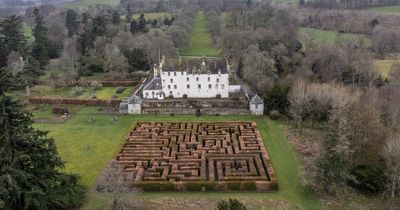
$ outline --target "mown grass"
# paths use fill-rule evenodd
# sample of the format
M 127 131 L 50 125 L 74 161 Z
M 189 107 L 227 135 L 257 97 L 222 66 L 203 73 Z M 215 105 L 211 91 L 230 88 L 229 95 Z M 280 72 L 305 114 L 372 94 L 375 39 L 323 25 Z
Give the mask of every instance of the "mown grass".
M 313 39 L 314 43 L 318 45 L 322 44 L 326 44 L 331 45 L 337 42 L 338 41 L 355 41 L 356 43 L 363 42 L 364 46 L 368 46 L 371 44 L 371 40 L 368 36 L 356 34 L 340 33 L 333 31 L 328 31 L 310 28 L 305 27 L 301 27 L 300 26 L 298 36 L 299 34 L 299 38 L 303 45 L 304 45 L 307 39 Z
M 89 99 L 93 97 L 94 95 L 98 99 L 112 99 L 114 95 L 117 99 L 122 99 L 132 94 L 134 88 L 132 87 L 126 87 L 126 88 L 122 93 L 118 94 L 116 92 L 118 88 L 119 87 L 103 87 L 97 90 L 93 90 L 89 87 L 81 87 L 83 88 L 83 92 L 78 95 L 73 95 L 73 91 L 71 90 L 75 87 L 70 87 L 54 88 L 50 86 L 36 86 L 31 89 L 35 92 L 35 95 L 44 97 L 67 98 L 72 98 Z
M 193 30 L 191 34 L 191 38 L 188 46 L 185 48 L 181 50 L 181 55 L 186 56 L 203 56 L 201 55 L 210 56 L 218 56 L 220 52 L 219 51 L 214 45 L 214 41 L 210 34 L 207 30 L 205 17 L 203 11 L 199 11 L 197 15 L 195 24 L 193 28 Z
M 247 116 L 203 116 L 199 117 L 182 115 L 183 116 L 172 116 L 162 115 L 155 117 L 150 115 L 130 116 L 120 116 L 118 123 L 112 125 L 110 116 L 89 113 L 94 111 L 93 108 L 86 107 L 64 124 L 36 124 L 35 127 L 50 131 L 49 135 L 56 139 L 56 143 L 61 156 L 66 162 L 66 172 L 75 173 L 82 175 L 82 183 L 89 187 L 93 187 L 94 182 L 97 176 L 116 153 L 124 140 L 123 136 L 128 132 L 131 127 L 132 123 L 140 121 L 183 121 L 187 122 L 200 121 L 256 121 L 272 161 L 275 172 L 278 179 L 279 188 L 278 192 L 268 193 L 191 193 L 165 192 L 149 193 L 143 193 L 138 196 L 145 201 L 151 202 L 160 199 L 188 199 L 188 200 L 201 198 L 215 201 L 216 200 L 232 197 L 243 199 L 248 199 L 249 201 L 270 200 L 284 201 L 299 209 L 319 209 L 321 208 L 318 198 L 310 191 L 301 186 L 299 182 L 299 161 L 294 152 L 283 131 L 283 125 L 279 123 L 272 121 L 265 117 Z M 101 209 L 106 205 L 108 197 L 106 195 L 90 190 L 87 197 L 87 201 L 81 209 Z M 89 117 L 95 117 L 97 121 L 93 124 L 88 124 Z M 205 209 L 215 208 L 215 206 L 205 206 Z
M 120 0 L 77 0 L 70 2 L 61 4 L 60 6 L 66 8 L 77 9 L 81 9 L 89 7 L 90 5 L 103 4 L 114 6 L 115 6 L 120 3 Z
M 375 12 L 380 13 L 395 13 L 400 14 L 400 6 L 384 6 L 382 7 L 372 7 L 367 9 L 367 11 Z

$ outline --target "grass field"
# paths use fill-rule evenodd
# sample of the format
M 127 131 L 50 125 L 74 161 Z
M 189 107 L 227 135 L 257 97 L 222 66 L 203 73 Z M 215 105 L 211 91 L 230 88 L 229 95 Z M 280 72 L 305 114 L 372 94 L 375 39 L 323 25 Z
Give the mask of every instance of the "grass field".
M 385 59 L 376 59 L 375 62 L 374 62 L 379 72 L 384 79 L 387 78 L 388 78 L 389 73 L 393 64 L 396 63 L 400 63 L 400 55 L 398 55 L 393 57 Z
M 299 30 L 299 34 L 300 41 L 304 44 L 307 39 L 310 39 L 310 37 L 314 39 L 315 44 L 320 44 L 324 43 L 329 44 L 333 44 L 337 41 L 342 41 L 353 40 L 356 42 L 363 41 L 363 43 L 368 47 L 371 43 L 371 39 L 365 35 L 351 34 L 342 33 L 338 33 L 334 31 L 326 31 L 317 29 L 302 27 Z
M 91 5 L 101 4 L 112 5 L 110 6 L 115 6 L 120 3 L 120 0 L 78 0 L 71 2 L 62 4 L 59 6 L 66 8 L 78 9 L 82 9 L 87 7 Z
M 95 95 L 98 99 L 111 99 L 114 95 L 118 99 L 122 99 L 129 96 L 133 91 L 133 87 L 128 87 L 120 94 L 116 94 L 117 87 L 103 87 L 98 90 L 94 91 L 87 87 L 83 87 L 83 91 L 81 94 L 77 95 L 73 95 L 72 91 L 73 87 L 54 88 L 50 86 L 36 86 L 32 88 L 32 90 L 36 96 L 46 97 L 67 98 L 74 98 L 89 99 L 93 96 Z
M 183 49 L 182 48 L 181 55 L 186 56 L 203 56 L 201 55 L 210 56 L 218 56 L 220 52 L 219 51 L 219 50 L 215 48 L 213 39 L 207 30 L 205 17 L 203 11 L 200 11 L 197 15 L 195 24 L 191 35 L 191 39 L 188 47 L 187 47 Z
M 123 136 L 127 133 L 135 121 L 227 121 L 250 120 L 256 121 L 272 161 L 279 185 L 279 191 L 271 193 L 181 193 L 172 192 L 144 193 L 139 195 L 139 198 L 145 201 L 146 205 L 153 205 L 163 201 L 170 202 L 185 202 L 189 205 L 191 201 L 195 202 L 204 201 L 203 209 L 214 209 L 216 200 L 230 197 L 234 197 L 242 199 L 251 204 L 262 203 L 259 205 L 266 205 L 270 202 L 275 203 L 287 203 L 291 208 L 302 209 L 321 209 L 319 198 L 299 184 L 299 161 L 296 156 L 282 129 L 283 125 L 272 121 L 265 117 L 245 116 L 203 116 L 198 118 L 194 116 L 172 116 L 162 115 L 157 117 L 144 115 L 138 116 L 129 116 L 125 115 L 119 117 L 119 122 L 115 124 L 111 124 L 111 116 L 96 114 L 88 114 L 95 111 L 95 108 L 85 107 L 64 124 L 36 124 L 35 127 L 50 131 L 49 135 L 55 138 L 58 149 L 61 156 L 66 162 L 65 171 L 82 175 L 82 183 L 89 187 L 93 187 L 94 182 L 97 176 L 116 153 L 124 140 Z M 87 201 L 81 209 L 102 209 L 107 202 L 107 195 L 90 190 L 87 197 Z M 88 121 L 91 116 L 96 118 L 95 124 L 89 124 Z
M 167 17 L 170 18 L 174 15 L 174 13 L 162 12 L 155 12 L 153 13 L 144 13 L 145 17 L 146 20 L 161 19 L 163 19 Z M 138 19 L 140 16 L 140 14 L 137 14 L 133 15 L 133 18 Z M 125 14 L 123 17 L 124 20 L 125 16 Z
M 382 7 L 374 7 L 367 9 L 368 11 L 380 13 L 393 13 L 400 14 L 400 6 L 386 6 Z

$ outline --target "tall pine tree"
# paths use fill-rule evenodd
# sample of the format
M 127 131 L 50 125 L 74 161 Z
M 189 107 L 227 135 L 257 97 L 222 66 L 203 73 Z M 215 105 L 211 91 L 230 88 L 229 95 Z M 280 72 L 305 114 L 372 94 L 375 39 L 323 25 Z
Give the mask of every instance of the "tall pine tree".
M 77 33 L 78 29 L 79 23 L 77 19 L 77 13 L 73 10 L 68 10 L 66 13 L 66 27 L 68 31 L 68 37 L 72 37 L 73 35 Z
M 12 51 L 16 51 L 20 53 L 20 54 L 24 54 L 24 49 L 26 41 L 26 39 L 22 32 L 22 21 L 21 17 L 13 15 L 4 19 L 0 24 L 0 34 L 3 44 L 4 42 L 5 54 L 7 55 Z
M 5 93 L 11 88 L 9 77 L 5 69 L 0 69 L 0 158 L 0 208 L 12 210 L 29 209 L 62 209 L 75 207 L 81 204 L 85 190 L 83 186 L 79 185 L 79 177 L 59 172 L 64 165 L 57 152 L 55 144 L 53 139 L 48 137 L 46 132 L 38 130 L 32 127 L 31 114 L 24 111 L 20 103 Z
M 48 51 L 48 44 L 47 33 L 48 31 L 44 24 L 43 16 L 40 13 L 39 9 L 35 8 L 33 12 L 33 15 L 35 19 L 34 22 L 34 28 L 32 32 L 32 33 L 35 38 L 32 49 L 32 55 L 39 63 L 40 67 L 42 67 L 42 68 L 47 64 L 49 60 Z

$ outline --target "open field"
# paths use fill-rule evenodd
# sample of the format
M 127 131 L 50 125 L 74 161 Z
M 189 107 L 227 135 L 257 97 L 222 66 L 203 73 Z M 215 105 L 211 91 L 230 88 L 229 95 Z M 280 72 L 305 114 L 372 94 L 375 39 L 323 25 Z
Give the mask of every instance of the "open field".
M 93 90 L 89 87 L 82 87 L 82 93 L 77 94 L 73 91 L 74 87 L 70 87 L 54 88 L 50 86 L 39 86 L 39 85 L 32 88 L 32 92 L 33 92 L 35 96 L 47 97 L 62 98 L 72 98 L 89 99 L 94 96 L 98 99 L 112 99 L 114 95 L 118 99 L 122 99 L 129 96 L 133 91 L 134 87 L 128 87 L 120 94 L 116 93 L 118 87 L 103 87 L 97 90 Z
M 181 55 L 186 56 L 203 56 L 201 55 L 210 56 L 218 56 L 220 52 L 219 51 L 219 50 L 215 48 L 213 39 L 207 30 L 205 17 L 203 11 L 200 11 L 197 15 L 195 24 L 191 35 L 191 39 L 189 45 L 181 51 Z
M 120 3 L 120 0 L 77 0 L 72 2 L 61 4 L 60 6 L 62 7 L 76 9 L 82 9 L 87 7 L 91 5 L 101 4 L 105 4 L 113 6 L 115 6 Z
M 161 19 L 165 19 L 166 17 L 170 18 L 174 16 L 174 13 L 162 12 L 155 12 L 153 13 L 144 13 L 144 15 L 146 20 Z M 132 16 L 134 17 L 132 18 L 134 18 L 138 19 L 140 16 L 140 14 L 136 14 Z M 125 19 L 125 16 L 124 17 Z
M 373 7 L 366 10 L 368 11 L 380 13 L 389 13 L 400 14 L 400 6 L 385 6 L 383 7 Z
M 389 73 L 393 64 L 396 63 L 400 63 L 400 55 L 399 55 L 384 59 L 376 59 L 375 62 L 374 62 L 379 72 L 384 79 L 388 78 Z
M 325 43 L 330 45 L 335 43 L 337 41 L 342 41 L 353 40 L 358 43 L 361 40 L 366 46 L 370 46 L 371 42 L 370 38 L 364 35 L 352 34 L 340 33 L 333 31 L 326 31 L 317 29 L 302 27 L 299 30 L 299 36 L 300 40 L 303 44 L 303 46 L 307 39 L 313 38 L 315 44 L 321 44 Z
M 188 209 L 192 200 L 196 204 L 204 204 L 203 209 L 214 209 L 216 202 L 220 199 L 231 197 L 239 198 L 259 209 L 264 206 L 269 206 L 271 210 L 275 207 L 287 209 L 297 208 L 304 209 L 321 209 L 318 198 L 311 192 L 300 185 L 299 181 L 299 161 L 296 156 L 282 129 L 283 125 L 272 121 L 265 117 L 245 116 L 172 116 L 162 115 L 156 117 L 157 121 L 163 122 L 168 121 L 174 122 L 181 121 L 189 122 L 198 121 L 206 122 L 219 121 L 255 121 L 259 129 L 269 153 L 278 181 L 279 188 L 278 192 L 268 193 L 184 193 L 165 192 L 143 193 L 139 195 L 139 199 L 143 200 L 143 209 L 152 209 L 152 205 L 159 207 L 164 204 L 176 205 L 183 201 Z M 112 124 L 110 115 L 90 114 L 96 110 L 91 107 L 85 107 L 63 124 L 35 124 L 35 127 L 50 131 L 49 135 L 55 138 L 61 156 L 66 162 L 66 171 L 81 174 L 83 184 L 89 187 L 93 187 L 96 177 L 116 153 L 124 140 L 123 136 L 131 129 L 132 123 L 154 121 L 154 116 L 143 115 L 139 116 L 119 116 L 119 123 Z M 107 201 L 108 195 L 95 192 L 93 189 L 88 192 L 87 202 L 81 209 L 101 209 Z M 95 117 L 96 121 L 93 125 L 87 122 L 91 117 Z M 172 208 L 168 205 L 165 209 Z

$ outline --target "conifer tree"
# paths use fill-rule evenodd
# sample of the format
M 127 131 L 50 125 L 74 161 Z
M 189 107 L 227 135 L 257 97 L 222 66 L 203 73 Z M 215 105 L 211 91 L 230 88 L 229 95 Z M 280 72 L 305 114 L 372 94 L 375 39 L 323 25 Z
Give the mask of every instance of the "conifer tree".
M 68 31 L 68 37 L 72 37 L 73 35 L 77 33 L 78 29 L 79 23 L 77 19 L 77 13 L 73 10 L 68 10 L 66 13 L 66 27 Z
M 40 67 L 44 67 L 48 62 L 49 61 L 48 50 L 48 44 L 47 33 L 48 31 L 44 24 L 43 16 L 40 13 L 39 9 L 35 8 L 33 12 L 33 15 L 35 19 L 34 28 L 32 32 L 32 34 L 35 38 L 32 49 L 32 55 L 39 63 Z
M 4 68 L 0 70 L 0 160 L 0 208 L 12 210 L 27 209 L 35 210 L 38 209 L 62 209 L 75 207 L 81 204 L 85 188 L 79 184 L 79 177 L 74 175 L 70 175 L 60 172 L 60 169 L 64 167 L 64 163 L 59 156 L 53 139 L 47 136 L 47 132 L 35 129 L 32 126 L 31 114 L 25 111 L 19 102 L 6 94 L 12 87 L 7 71 Z
M 16 51 L 20 53 L 20 54 L 24 54 L 24 50 L 26 39 L 21 30 L 22 28 L 22 21 L 21 17 L 13 15 L 4 19 L 0 24 L 0 36 L 2 39 L 3 44 L 4 42 L 5 54 L 7 55 L 12 51 Z

